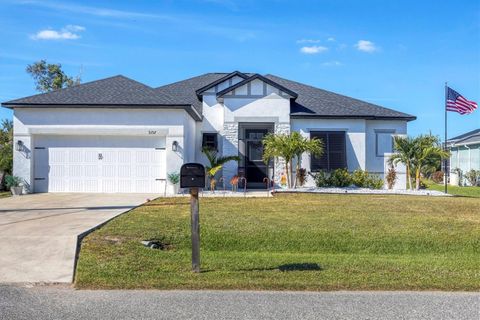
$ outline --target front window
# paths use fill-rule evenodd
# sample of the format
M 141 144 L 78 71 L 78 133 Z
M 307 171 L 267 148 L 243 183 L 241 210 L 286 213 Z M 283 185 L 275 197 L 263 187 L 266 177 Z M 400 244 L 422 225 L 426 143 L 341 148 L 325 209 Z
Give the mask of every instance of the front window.
M 321 157 L 313 155 L 311 157 L 311 171 L 313 172 L 322 170 L 329 171 L 347 167 L 346 160 L 346 135 L 344 131 L 313 131 L 309 133 L 311 139 L 318 139 L 322 140 L 324 147 L 324 151 Z
M 203 133 L 202 142 L 202 148 L 206 148 L 214 150 L 218 150 L 218 142 L 217 133 Z
M 376 139 L 376 147 L 375 145 L 376 151 L 376 156 L 379 157 L 384 157 L 386 153 L 387 154 L 392 153 L 394 149 L 394 135 L 395 131 L 393 130 L 377 130 L 375 131 Z

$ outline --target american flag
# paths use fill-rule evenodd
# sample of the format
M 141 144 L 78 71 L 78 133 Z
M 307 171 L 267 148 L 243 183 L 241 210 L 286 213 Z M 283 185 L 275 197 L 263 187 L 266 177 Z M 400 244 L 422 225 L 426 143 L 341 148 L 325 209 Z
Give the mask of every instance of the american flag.
M 459 113 L 463 115 L 472 113 L 478 106 L 476 102 L 467 100 L 464 97 L 454 90 L 448 87 L 447 88 L 447 93 L 446 110 L 455 112 Z

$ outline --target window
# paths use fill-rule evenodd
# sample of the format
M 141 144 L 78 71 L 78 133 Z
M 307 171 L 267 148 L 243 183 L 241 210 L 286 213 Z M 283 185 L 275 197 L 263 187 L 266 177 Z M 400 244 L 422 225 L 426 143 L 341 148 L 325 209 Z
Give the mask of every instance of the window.
M 395 132 L 394 130 L 375 130 L 376 138 L 376 156 L 379 157 L 384 157 L 386 153 L 392 153 L 394 148 L 394 141 L 393 136 Z
M 218 150 L 218 144 L 217 133 L 203 133 L 202 142 L 202 148 L 207 148 L 215 150 Z
M 323 155 L 319 157 L 312 155 L 311 158 L 311 171 L 316 172 L 314 171 L 324 170 L 329 171 L 341 168 L 347 168 L 346 159 L 345 132 L 341 131 L 329 132 L 325 131 L 321 131 L 313 132 L 313 130 L 310 134 L 310 139 L 322 139 L 324 146 L 324 150 Z

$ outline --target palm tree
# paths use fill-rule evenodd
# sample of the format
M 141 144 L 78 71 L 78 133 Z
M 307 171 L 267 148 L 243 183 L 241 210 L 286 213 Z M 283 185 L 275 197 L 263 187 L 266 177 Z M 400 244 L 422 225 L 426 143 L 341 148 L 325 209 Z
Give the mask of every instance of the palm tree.
M 237 156 L 218 156 L 218 152 L 212 148 L 204 147 L 202 151 L 208 159 L 209 163 L 206 167 L 206 172 L 210 182 L 210 191 L 214 191 L 216 183 L 215 174 L 222 169 L 224 164 L 230 161 L 238 161 L 241 159 Z
M 413 155 L 412 168 L 415 174 L 416 190 L 420 189 L 421 174 L 425 174 L 432 170 L 432 167 L 436 167 L 440 164 L 442 159 L 449 157 L 449 152 L 443 149 L 439 141 L 439 138 L 430 134 L 428 135 L 420 135 L 414 139 L 414 146 L 415 144 Z
M 415 143 L 414 139 L 410 137 L 394 136 L 394 145 L 395 153 L 391 155 L 388 161 L 390 165 L 395 165 L 399 163 L 403 163 L 406 168 L 406 173 L 409 189 L 412 189 L 411 173 Z
M 323 151 L 323 143 L 317 139 L 308 140 L 310 139 L 304 138 L 299 132 L 293 132 L 290 134 L 278 134 L 280 135 L 270 134 L 263 139 L 264 149 L 263 159 L 265 163 L 269 163 L 272 158 L 284 158 L 286 165 L 287 184 L 290 189 L 293 185 L 293 160 L 297 158 L 297 172 L 300 167 L 300 162 L 302 154 L 306 152 L 320 156 Z
M 412 176 L 415 176 L 415 189 L 420 189 L 421 175 L 430 172 L 433 166 L 437 166 L 441 160 L 449 156 L 449 153 L 441 148 L 438 138 L 430 134 L 428 135 L 421 135 L 415 138 L 409 137 L 400 137 L 398 136 L 394 138 L 395 153 L 390 157 L 389 162 L 391 164 L 403 163 L 406 167 L 406 172 L 409 185 L 409 189 L 413 189 L 412 182 Z
M 322 140 L 314 138 L 315 139 L 309 139 L 303 136 L 297 132 L 292 132 L 291 137 L 296 144 L 296 176 L 294 183 L 294 188 L 296 188 L 298 181 L 297 175 L 301 167 L 301 159 L 303 154 L 306 153 L 311 155 L 320 156 L 323 154 L 323 149 L 324 145 Z

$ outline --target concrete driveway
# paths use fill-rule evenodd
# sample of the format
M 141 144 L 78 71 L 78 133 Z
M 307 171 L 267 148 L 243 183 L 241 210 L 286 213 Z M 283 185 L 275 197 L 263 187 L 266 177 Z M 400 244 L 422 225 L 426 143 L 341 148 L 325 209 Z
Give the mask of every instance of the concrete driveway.
M 153 199 L 158 196 L 145 194 L 80 194 L 36 194 L 0 199 L 0 282 L 72 282 L 73 276 L 78 236 L 107 221 L 143 203 L 148 199 Z

